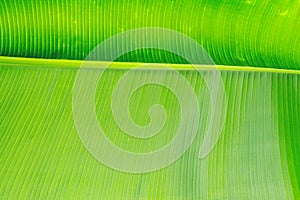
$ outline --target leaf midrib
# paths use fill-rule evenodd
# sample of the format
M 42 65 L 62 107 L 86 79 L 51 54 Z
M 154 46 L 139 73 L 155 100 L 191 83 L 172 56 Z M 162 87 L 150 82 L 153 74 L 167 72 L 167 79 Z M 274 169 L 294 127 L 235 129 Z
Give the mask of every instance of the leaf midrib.
M 85 68 L 92 69 L 104 69 L 108 64 L 110 69 L 131 69 L 144 65 L 139 69 L 152 70 L 168 70 L 168 68 L 164 66 L 178 70 L 198 70 L 205 71 L 209 70 L 228 71 L 238 71 L 261 72 L 270 73 L 293 74 L 300 74 L 300 70 L 290 69 L 267 68 L 263 67 L 238 66 L 220 65 L 204 65 L 194 64 L 196 65 L 188 64 L 180 64 L 158 63 L 150 63 L 128 62 L 120 62 L 100 61 L 71 60 L 61 59 L 55 59 L 33 58 L 11 57 L 4 56 L 0 56 L 0 66 L 25 67 L 37 67 L 57 68 L 74 69 L 78 69 L 84 64 Z

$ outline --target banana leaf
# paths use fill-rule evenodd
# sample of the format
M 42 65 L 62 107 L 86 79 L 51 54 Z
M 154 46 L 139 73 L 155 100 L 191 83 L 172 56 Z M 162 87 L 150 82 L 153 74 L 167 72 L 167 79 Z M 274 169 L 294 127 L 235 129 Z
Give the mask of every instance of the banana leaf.
M 61 0 L 56 1 L 0 1 L 0 181 L 0 199 L 75 199 L 276 199 L 300 199 L 300 105 L 299 83 L 300 70 L 299 12 L 300 5 L 298 1 L 232 1 L 220 0 L 114 1 Z M 142 63 L 151 67 L 131 72 L 129 84 L 156 77 L 169 84 L 177 91 L 182 91 L 182 99 L 189 104 L 194 99 L 179 83 L 179 75 L 189 82 L 199 106 L 199 113 L 189 107 L 190 120 L 193 124 L 193 115 L 198 113 L 196 134 L 188 148 L 183 150 L 184 154 L 165 167 L 152 171 L 137 173 L 119 170 L 100 162 L 86 146 L 78 131 L 76 120 L 90 119 L 84 115 L 74 119 L 74 93 L 82 94 L 82 103 L 92 101 L 84 96 L 85 89 L 94 89 L 95 115 L 106 137 L 120 149 L 141 154 L 163 148 L 174 139 L 182 117 L 181 103 L 171 90 L 160 85 L 145 85 L 135 90 L 128 103 L 128 112 L 117 112 L 121 120 L 129 116 L 138 126 L 145 127 L 154 122 L 166 120 L 158 134 L 145 138 L 134 137 L 121 128 L 112 109 L 114 91 L 120 80 L 132 69 Z M 98 44 L 118 33 L 135 28 L 160 27 L 178 31 L 197 41 L 207 52 L 217 65 L 211 66 L 198 64 L 197 71 L 185 58 L 166 51 L 148 48 L 135 50 L 121 56 L 106 69 L 94 87 L 75 90 L 78 76 L 85 59 Z M 217 70 L 223 85 L 226 98 L 216 97 L 221 106 L 226 108 L 226 115 L 219 119 L 211 109 L 213 103 L 206 80 L 215 76 Z M 209 129 L 217 124 L 210 125 L 211 118 L 223 126 L 212 149 L 207 155 L 198 157 Z M 111 160 L 135 167 L 139 161 L 128 163 L 126 159 L 108 150 L 104 154 Z M 89 82 L 89 75 L 98 75 L 102 68 L 92 68 L 83 73 L 83 80 Z M 163 162 L 169 157 L 161 157 L 147 160 L 145 168 L 158 161 Z M 165 114 L 150 111 L 153 105 L 163 105 Z M 152 63 L 164 63 L 176 70 L 161 69 Z M 121 104 L 126 98 L 121 89 L 115 104 Z M 109 61 L 109 51 L 99 63 Z M 183 142 L 191 140 L 188 130 Z M 80 104 L 78 109 L 85 110 L 86 106 Z M 133 86 L 124 86 L 124 91 Z

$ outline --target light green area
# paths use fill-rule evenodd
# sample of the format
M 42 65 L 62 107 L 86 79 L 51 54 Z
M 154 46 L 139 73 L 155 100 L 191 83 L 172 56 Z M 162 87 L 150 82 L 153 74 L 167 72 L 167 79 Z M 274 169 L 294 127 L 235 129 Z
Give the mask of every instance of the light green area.
M 7 63 L 0 68 L 1 92 L 0 107 L 0 150 L 1 154 L 0 165 L 0 197 L 5 198 L 58 198 L 143 199 L 149 198 L 168 199 L 181 199 L 185 198 L 200 199 L 217 199 L 221 198 L 236 199 L 290 199 L 299 194 L 297 184 L 299 174 L 297 136 L 299 112 L 297 103 L 300 97 L 297 93 L 299 89 L 298 74 L 289 74 L 243 71 L 220 71 L 228 98 L 227 116 L 223 132 L 215 148 L 205 159 L 199 160 L 198 155 L 210 116 L 210 98 L 205 82 L 198 72 L 191 70 L 181 70 L 180 73 L 190 82 L 198 97 L 201 113 L 200 125 L 195 141 L 185 154 L 173 164 L 159 171 L 143 174 L 132 174 L 116 171 L 98 162 L 85 148 L 80 140 L 74 124 L 72 112 L 72 95 L 77 69 L 71 66 L 57 68 L 33 65 L 20 66 L 11 62 L 11 65 Z M 128 136 L 118 128 L 113 119 L 109 104 L 113 87 L 128 69 L 120 70 L 113 68 L 107 70 L 99 82 L 95 99 L 97 116 L 100 124 L 108 138 L 121 148 L 135 152 L 149 152 L 167 144 L 174 136 L 178 123 L 180 112 L 175 96 L 166 88 L 154 85 L 148 85 L 136 91 L 131 99 L 129 110 L 135 122 L 141 125 L 149 123 L 147 112 L 150 106 L 156 103 L 163 104 L 168 114 L 166 126 L 158 135 L 146 141 Z M 156 69 L 147 69 L 135 73 L 136 78 L 143 76 L 152 76 L 161 71 Z M 172 72 L 165 71 L 167 78 L 173 79 Z M 130 69 L 135 63 L 122 63 Z M 211 71 L 205 70 L 203 76 L 210 76 Z

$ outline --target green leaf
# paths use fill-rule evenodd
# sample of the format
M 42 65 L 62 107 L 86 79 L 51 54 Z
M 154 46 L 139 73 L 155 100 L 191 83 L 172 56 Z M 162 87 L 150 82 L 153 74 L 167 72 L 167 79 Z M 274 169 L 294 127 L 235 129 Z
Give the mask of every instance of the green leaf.
M 62 1 L 4 1 L 0 2 L 0 188 L 0 199 L 30 198 L 35 199 L 86 199 L 277 199 L 300 199 L 300 108 L 299 79 L 300 74 L 299 1 L 231 1 L 221 0 L 111 1 L 66 0 Z M 151 106 L 159 104 L 164 107 L 167 118 L 163 128 L 153 137 L 141 139 L 129 135 L 116 123 L 111 106 L 113 92 L 119 80 L 131 69 L 142 63 L 151 66 L 132 74 L 132 84 L 149 77 L 162 76 L 162 83 L 173 83 L 175 88 L 181 90 L 188 101 L 192 99 L 179 83 L 178 76 L 171 70 L 162 69 L 151 63 L 167 63 L 189 82 L 199 103 L 200 116 L 196 136 L 191 145 L 180 158 L 164 168 L 146 173 L 127 173 L 106 165 L 93 155 L 80 136 L 74 117 L 74 87 L 80 66 L 94 47 L 113 35 L 131 29 L 140 27 L 163 27 L 183 33 L 199 42 L 215 61 L 223 83 L 227 100 L 220 98 L 221 108 L 226 107 L 226 117 L 220 119 L 213 114 L 211 96 L 205 78 L 214 76 L 215 68 L 199 65 L 199 72 L 182 57 L 163 50 L 147 49 L 136 50 L 122 56 L 104 72 L 95 89 L 95 111 L 97 119 L 107 138 L 118 147 L 129 152 L 143 153 L 152 152 L 163 147 L 175 138 L 182 115 L 181 103 L 175 94 L 163 85 L 146 85 L 134 91 L 128 103 L 128 113 L 120 113 L 124 117 L 128 114 L 135 123 L 143 127 L 151 124 Z M 211 120 L 224 124 L 216 143 L 205 158 L 198 159 Z M 106 152 L 111 159 L 128 164 L 112 152 Z M 169 157 L 161 157 L 155 161 L 150 159 L 145 164 L 150 166 L 158 160 L 162 162 Z M 92 68 L 88 72 L 96 75 L 102 68 Z M 155 112 L 153 118 L 163 119 Z M 120 102 L 125 99 L 121 95 Z
M 239 66 L 251 66 L 292 69 L 299 69 L 300 63 L 300 28 L 298 24 L 300 5 L 297 0 L 275 2 L 270 0 L 259 1 L 255 0 L 171 0 L 159 1 L 133 0 L 119 1 L 115 0 L 103 1 L 98 0 L 90 1 L 84 0 L 48 1 L 50 2 L 29 0 L 25 2 L 21 0 L 12 1 L 2 1 L 0 5 L 0 55 L 7 56 L 45 58 L 84 59 L 94 47 L 104 40 L 115 34 L 134 28 L 153 27 L 162 27 L 178 31 L 185 34 L 199 42 L 208 52 L 217 64 Z M 149 57 L 148 50 L 141 50 L 139 54 L 134 53 L 125 57 L 122 61 L 163 62 L 178 63 L 182 61 L 164 54 L 153 54 Z
M 191 198 L 195 199 L 204 198 L 216 199 L 220 198 L 239 199 L 243 198 L 288 199 L 299 195 L 299 120 L 300 107 L 296 105 L 300 99 L 298 92 L 300 85 L 298 80 L 299 71 L 278 70 L 249 68 L 228 67 L 220 66 L 220 71 L 228 99 L 227 115 L 224 127 L 217 144 L 207 157 L 199 160 L 198 155 L 211 114 L 210 109 L 210 99 L 206 84 L 202 77 L 209 76 L 212 72 L 203 67 L 203 76 L 187 66 L 179 72 L 189 81 L 196 92 L 200 107 L 200 115 L 199 128 L 194 142 L 181 158 L 168 167 L 150 173 L 136 174 L 121 172 L 100 163 L 87 151 L 80 139 L 73 120 L 72 105 L 73 86 L 81 61 L 26 59 L 2 57 L 0 76 L 1 81 L 0 150 L 1 154 L 0 189 L 2 198 L 30 197 L 35 198 L 127 198 L 148 198 L 171 199 Z M 168 115 L 166 126 L 160 133 L 146 141 L 125 135 L 115 122 L 109 105 L 113 89 L 118 81 L 135 63 L 116 63 L 100 78 L 95 99 L 98 119 L 107 137 L 120 147 L 132 152 L 148 152 L 160 148 L 173 138 L 177 128 L 180 112 L 175 96 L 166 88 L 155 86 L 143 87 L 133 95 L 129 105 L 129 109 L 135 121 L 141 125 L 149 124 L 148 108 L 157 102 L 164 106 Z M 153 76 L 158 73 L 165 73 L 166 79 L 174 80 L 174 73 L 168 71 L 164 72 L 158 69 L 150 69 L 136 73 L 132 76 L 138 79 L 145 76 Z

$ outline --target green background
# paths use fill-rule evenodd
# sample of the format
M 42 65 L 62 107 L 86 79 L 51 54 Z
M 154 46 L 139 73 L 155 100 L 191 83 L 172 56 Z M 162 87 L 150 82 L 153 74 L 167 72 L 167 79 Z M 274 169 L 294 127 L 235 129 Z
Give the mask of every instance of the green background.
M 17 58 L 0 57 L 0 198 L 7 199 L 82 198 L 101 199 L 287 199 L 300 198 L 300 106 L 298 106 L 300 85 L 299 79 L 300 54 L 299 27 L 300 5 L 299 1 L 250 1 L 230 0 L 176 1 L 73 1 L 69 0 L 47 1 L 5 1 L 0 1 L 0 55 L 12 57 L 28 57 L 36 59 L 24 60 Z M 228 100 L 226 121 L 223 131 L 217 144 L 211 153 L 205 159 L 199 160 L 198 155 L 210 115 L 210 100 L 206 85 L 201 76 L 193 70 L 181 70 L 180 73 L 191 83 L 198 97 L 201 110 L 200 124 L 197 136 L 192 145 L 182 157 L 172 165 L 158 171 L 142 174 L 131 174 L 114 170 L 100 163 L 87 151 L 80 140 L 73 121 L 72 96 L 74 83 L 81 61 L 71 62 L 66 60 L 83 60 L 96 45 L 112 35 L 130 29 L 151 26 L 169 28 L 186 34 L 200 43 L 207 51 L 218 65 L 229 65 L 233 67 L 219 66 Z M 95 100 L 98 119 L 108 137 L 119 146 L 127 150 L 137 152 L 147 152 L 167 144 L 174 135 L 180 113 L 178 102 L 169 90 L 157 86 L 145 87 L 137 91 L 130 103 L 129 110 L 136 122 L 142 125 L 149 123 L 148 110 L 153 103 L 160 103 L 165 106 L 169 117 L 166 126 L 158 136 L 146 141 L 129 138 L 116 125 L 112 116 L 109 104 L 113 87 L 127 70 L 111 69 L 106 72 L 100 81 Z M 184 59 L 167 52 L 148 49 L 142 49 L 122 56 L 119 60 L 125 62 L 128 67 L 133 66 L 132 62 L 187 63 Z M 157 72 L 154 68 L 140 72 L 152 76 Z M 237 66 L 265 67 L 257 71 Z M 165 72 L 167 77 L 174 78 L 172 73 Z M 272 73 L 266 68 L 279 68 Z M 203 76 L 210 76 L 211 71 L 206 71 Z M 135 73 L 136 78 L 142 77 L 141 73 Z M 281 69 L 293 69 L 288 72 Z

